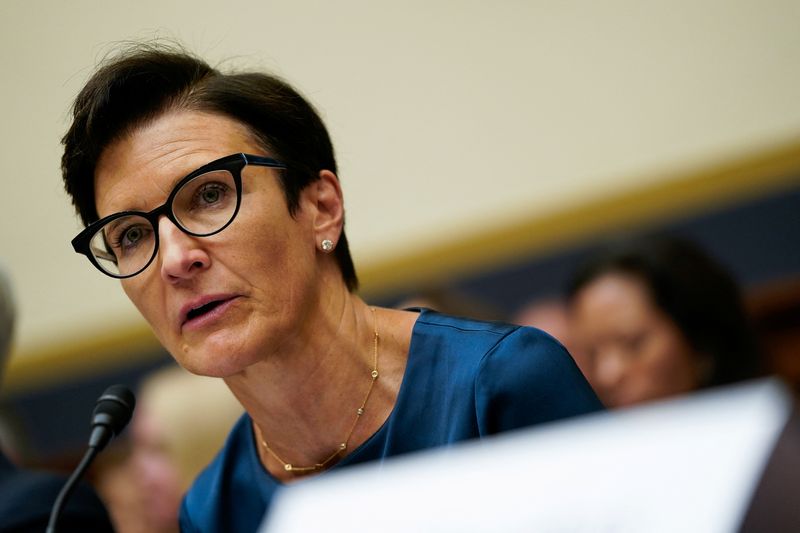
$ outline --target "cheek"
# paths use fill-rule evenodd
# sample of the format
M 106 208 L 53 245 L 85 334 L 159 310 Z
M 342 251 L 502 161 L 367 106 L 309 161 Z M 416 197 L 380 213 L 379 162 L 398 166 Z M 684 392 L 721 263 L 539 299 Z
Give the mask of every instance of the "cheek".
M 142 314 L 144 314 L 143 297 L 142 299 L 143 289 L 140 277 L 146 275 L 145 273 L 141 273 L 136 278 L 124 280 L 121 281 L 122 288 L 129 299 Z
M 160 280 L 149 280 L 154 275 L 158 275 L 155 265 L 151 265 L 146 271 L 133 278 L 121 281 L 124 292 L 140 313 L 150 325 L 156 336 L 163 344 L 166 340 L 159 328 L 168 324 L 165 315 L 166 305 L 158 291 L 157 282 Z
M 592 325 L 596 327 L 597 323 L 590 314 L 583 311 L 582 309 L 578 308 L 569 316 L 568 323 L 568 328 L 573 339 L 580 349 L 588 352 L 594 348 L 595 340 L 598 336 Z
M 683 392 L 695 388 L 697 379 L 693 352 L 685 341 L 677 332 L 669 331 L 662 331 L 655 338 L 646 355 L 642 359 L 642 371 L 654 386 L 667 392 Z
M 304 269 L 313 264 L 315 255 L 315 250 L 312 233 L 307 230 L 302 218 L 295 220 L 286 213 L 278 217 L 252 216 L 243 216 L 232 225 L 230 233 L 219 244 L 219 253 L 214 253 L 215 259 L 243 277 L 259 279 L 270 279 L 272 285 L 291 286 L 292 282 L 303 275 Z

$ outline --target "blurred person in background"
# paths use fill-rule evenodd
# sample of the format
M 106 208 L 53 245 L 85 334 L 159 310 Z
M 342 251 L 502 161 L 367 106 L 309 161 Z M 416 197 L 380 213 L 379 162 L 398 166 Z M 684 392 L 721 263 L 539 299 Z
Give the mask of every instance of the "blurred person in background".
M 746 315 L 738 286 L 729 273 L 695 244 L 675 237 L 660 236 L 639 238 L 613 245 L 591 258 L 577 270 L 568 287 L 571 326 L 578 348 L 586 357 L 586 376 L 607 407 L 627 406 L 755 377 L 760 367 L 757 345 Z
M 244 410 L 222 380 L 193 375 L 176 366 L 168 366 L 147 376 L 140 385 L 137 397 L 137 409 L 131 422 L 130 439 L 130 456 L 121 466 L 106 473 L 98 482 L 98 488 L 107 502 L 118 533 L 166 533 L 179 531 L 178 518 L 181 499 L 194 479 L 211 460 L 224 443 L 226 436 Z
M 603 407 L 564 348 L 533 328 L 459 318 L 427 310 L 416 312 L 369 306 L 356 293 L 358 282 L 344 230 L 344 200 L 330 137 L 318 113 L 294 88 L 276 77 L 259 72 L 223 73 L 182 50 L 140 45 L 108 60 L 89 80 L 74 102 L 71 125 L 63 140 L 62 170 L 66 188 L 86 227 L 73 241 L 73 247 L 103 274 L 117 279 L 171 355 L 191 373 L 222 378 L 246 410 L 212 464 L 199 476 L 183 500 L 180 518 L 182 531 L 232 532 L 257 530 L 276 492 L 287 484 L 336 469 L 597 411 Z
M 68 477 L 48 472 L 22 469 L 14 465 L 6 454 L 6 450 L 0 449 L 0 533 L 22 533 L 43 532 L 47 528 L 51 510 L 57 496 L 66 482 Z M 85 483 L 79 483 L 64 507 L 58 522 L 58 531 L 81 533 L 90 532 L 109 532 L 113 530 L 108 514 L 103 504 L 91 487 Z M 10 281 L 0 266 L 0 384 L 2 384 L 3 372 L 11 350 L 15 318 L 15 308 Z
M 747 302 L 747 307 L 750 314 L 764 354 L 767 370 L 781 377 L 800 392 L 800 278 L 781 280 L 759 288 L 751 293 Z

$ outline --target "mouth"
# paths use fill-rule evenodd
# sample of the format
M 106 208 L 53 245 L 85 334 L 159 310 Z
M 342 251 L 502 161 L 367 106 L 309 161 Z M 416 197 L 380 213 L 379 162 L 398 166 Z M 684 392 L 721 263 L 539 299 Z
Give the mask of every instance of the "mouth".
M 224 311 L 228 304 L 236 298 L 236 296 L 217 296 L 213 297 L 206 297 L 186 305 L 182 311 L 181 327 L 188 326 L 200 326 L 206 322 L 210 321 L 224 313 Z
M 213 301 L 195 308 L 189 310 L 186 316 L 185 322 L 190 321 L 211 311 L 223 303 L 222 299 L 221 300 Z

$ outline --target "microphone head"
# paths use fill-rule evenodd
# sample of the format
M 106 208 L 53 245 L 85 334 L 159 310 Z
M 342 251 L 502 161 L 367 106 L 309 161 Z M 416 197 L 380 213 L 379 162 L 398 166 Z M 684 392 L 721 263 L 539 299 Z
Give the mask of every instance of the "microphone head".
M 122 385 L 112 385 L 106 389 L 98 399 L 92 415 L 92 426 L 104 426 L 108 428 L 113 435 L 118 435 L 130 420 L 135 406 L 135 398 L 131 390 Z

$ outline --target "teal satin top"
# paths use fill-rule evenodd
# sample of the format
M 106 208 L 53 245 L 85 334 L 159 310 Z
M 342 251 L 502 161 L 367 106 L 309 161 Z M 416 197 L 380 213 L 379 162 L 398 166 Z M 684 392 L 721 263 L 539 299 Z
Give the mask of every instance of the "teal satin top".
M 380 461 L 409 452 L 450 445 L 458 442 L 598 411 L 603 407 L 564 347 L 549 335 L 535 328 L 452 317 L 423 308 L 414 326 L 406 369 L 394 409 L 384 424 L 374 435 L 329 470 L 336 470 L 367 461 Z M 266 471 L 260 463 L 250 417 L 245 414 L 234 427 L 223 449 L 195 482 L 183 500 L 180 519 L 181 530 L 185 532 L 227 533 L 256 532 L 274 495 L 283 485 Z

